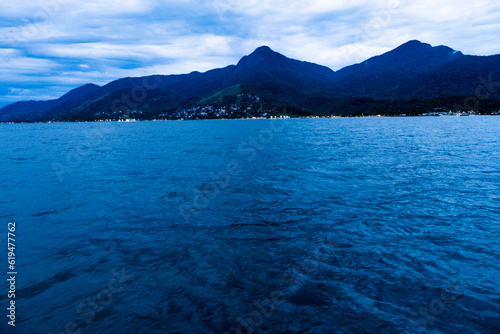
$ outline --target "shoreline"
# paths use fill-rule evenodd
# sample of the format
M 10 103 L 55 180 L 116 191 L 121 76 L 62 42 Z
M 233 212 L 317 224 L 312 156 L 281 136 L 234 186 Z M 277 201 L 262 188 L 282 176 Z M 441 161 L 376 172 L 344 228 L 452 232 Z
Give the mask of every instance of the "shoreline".
M 39 124 L 62 123 L 124 123 L 147 122 L 159 122 L 166 121 L 170 122 L 183 121 L 217 121 L 240 120 L 253 120 L 294 119 L 338 119 L 361 118 L 429 118 L 452 117 L 450 118 L 459 117 L 469 117 L 492 116 L 500 116 L 500 114 L 472 114 L 468 115 L 396 115 L 392 116 L 386 115 L 340 116 L 299 116 L 295 117 L 293 116 L 269 117 L 236 118 L 212 118 L 190 119 L 146 119 L 142 120 L 138 119 L 112 120 L 96 120 L 92 121 L 86 120 L 64 121 L 32 121 L 10 122 L 0 122 L 0 124 Z

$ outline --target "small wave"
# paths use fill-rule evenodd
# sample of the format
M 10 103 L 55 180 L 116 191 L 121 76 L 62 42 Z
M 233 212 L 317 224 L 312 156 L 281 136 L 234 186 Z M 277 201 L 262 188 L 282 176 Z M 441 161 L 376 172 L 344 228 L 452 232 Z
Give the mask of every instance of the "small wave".
M 57 284 L 68 280 L 76 276 L 77 275 L 68 270 L 62 271 L 58 273 L 50 278 L 46 279 L 41 282 L 33 284 L 25 288 L 19 289 L 19 294 L 22 296 L 28 296 L 32 298 L 39 294 L 44 292 L 53 286 Z
M 45 211 L 47 212 L 42 212 L 30 215 L 32 217 L 39 217 L 47 215 L 55 214 L 58 212 L 56 211 Z

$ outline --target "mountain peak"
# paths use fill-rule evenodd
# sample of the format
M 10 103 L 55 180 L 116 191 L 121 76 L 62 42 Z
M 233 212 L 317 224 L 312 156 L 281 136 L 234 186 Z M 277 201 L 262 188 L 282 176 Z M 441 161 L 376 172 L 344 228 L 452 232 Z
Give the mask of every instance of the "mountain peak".
M 401 51 L 407 51 L 426 50 L 433 48 L 430 44 L 424 43 L 418 40 L 411 40 L 401 45 L 392 51 L 396 50 Z
M 282 58 L 280 59 L 286 58 L 286 57 L 277 52 L 276 52 L 269 47 L 264 45 L 264 46 L 259 47 L 253 52 L 249 55 L 246 57 L 251 58 L 255 58 L 268 60 L 272 59 L 277 60 L 275 59 Z
M 276 52 L 272 50 L 269 46 L 264 45 L 259 47 L 251 54 L 262 54 L 260 55 L 271 54 L 276 53 Z
M 441 45 L 439 46 L 433 46 L 427 43 L 424 43 L 417 40 L 411 40 L 388 52 L 379 56 L 376 56 L 368 60 L 368 63 L 384 62 L 384 66 L 389 65 L 394 68 L 398 66 L 405 68 L 411 63 L 419 63 L 422 67 L 433 66 L 438 66 L 461 56 L 461 52 L 456 51 L 449 47 Z
M 433 47 L 433 46 L 427 43 L 424 43 L 417 40 L 410 40 L 388 53 L 410 53 L 408 54 L 415 53 L 438 53 L 443 55 L 450 54 L 456 55 L 461 53 L 460 51 L 456 51 L 449 47 L 441 45 Z
M 270 65 L 268 64 L 279 62 L 286 61 L 288 58 L 274 51 L 268 46 L 262 46 L 258 48 L 253 52 L 249 55 L 244 57 L 238 62 L 237 66 L 238 70 L 245 68 L 253 67 L 258 66 L 265 64 Z
M 429 45 L 429 44 L 421 42 L 421 41 L 414 39 L 413 40 L 409 40 L 408 42 L 402 44 L 401 46 L 406 46 L 404 45 L 408 46 L 415 45 L 413 46 L 425 45 Z

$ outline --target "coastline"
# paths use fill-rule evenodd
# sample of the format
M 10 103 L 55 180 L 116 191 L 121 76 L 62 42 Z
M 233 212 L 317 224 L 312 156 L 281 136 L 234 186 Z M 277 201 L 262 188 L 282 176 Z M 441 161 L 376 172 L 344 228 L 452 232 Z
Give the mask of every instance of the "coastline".
M 57 120 L 43 121 L 35 121 L 5 122 L 0 122 L 0 124 L 32 124 L 55 123 L 106 123 L 110 122 L 115 123 L 153 122 L 164 121 L 216 121 L 239 120 L 260 120 L 283 119 L 337 119 L 360 118 L 414 118 L 425 117 L 423 118 L 432 117 L 466 117 L 489 116 L 500 116 L 500 112 L 496 113 L 484 114 L 463 114 L 459 115 L 455 114 L 449 114 L 445 115 L 441 114 L 433 115 L 428 115 L 424 114 L 418 115 L 364 115 L 342 116 L 331 115 L 327 116 L 297 116 L 289 115 L 277 117 L 259 117 L 237 118 L 199 118 L 177 119 L 117 119 L 95 120 L 73 120 L 71 121 L 67 120 L 61 121 Z

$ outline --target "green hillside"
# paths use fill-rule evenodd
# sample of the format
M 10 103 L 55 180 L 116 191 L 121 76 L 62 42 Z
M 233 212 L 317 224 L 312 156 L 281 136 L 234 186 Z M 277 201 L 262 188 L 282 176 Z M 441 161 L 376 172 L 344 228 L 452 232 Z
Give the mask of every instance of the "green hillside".
M 223 102 L 224 101 L 224 97 L 232 96 L 236 96 L 241 93 L 242 93 L 241 84 L 237 84 L 232 86 L 231 86 L 219 91 L 216 93 L 210 96 L 199 101 L 199 104 L 202 105 L 219 104 Z

